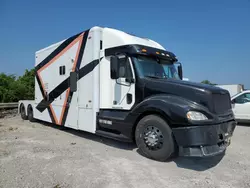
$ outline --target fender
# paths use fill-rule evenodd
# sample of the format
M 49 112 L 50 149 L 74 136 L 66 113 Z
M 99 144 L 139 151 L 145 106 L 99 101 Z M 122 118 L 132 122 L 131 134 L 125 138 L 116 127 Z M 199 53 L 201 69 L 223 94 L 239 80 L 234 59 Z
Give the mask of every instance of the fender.
M 108 130 L 118 135 L 120 140 L 126 140 L 133 141 L 134 130 L 138 121 L 146 114 L 159 113 L 162 115 L 170 122 L 171 128 L 188 126 L 190 125 L 194 125 L 194 123 L 187 120 L 186 115 L 187 111 L 192 110 L 200 111 L 210 117 L 214 116 L 209 112 L 207 108 L 201 105 L 191 101 L 185 99 L 175 95 L 159 94 L 160 95 L 155 95 L 147 98 L 133 107 L 131 110 L 100 110 L 97 118 L 99 122 L 98 123 L 98 130 L 102 130 L 106 131 Z M 106 124 L 105 121 L 111 122 Z M 199 126 L 201 123 L 199 120 Z M 208 121 L 205 123 L 208 124 Z
M 213 119 L 213 114 L 211 114 L 207 108 L 199 104 L 194 102 L 175 95 L 161 94 L 159 95 L 155 95 L 147 98 L 140 103 L 135 106 L 129 114 L 127 118 L 128 118 L 128 122 L 130 120 L 135 123 L 141 116 L 141 115 L 145 114 L 149 112 L 157 112 L 163 114 L 171 124 L 173 126 L 178 126 L 185 125 L 185 126 L 193 124 L 194 123 L 189 121 L 186 117 L 186 113 L 190 110 L 195 110 L 203 113 L 210 118 Z

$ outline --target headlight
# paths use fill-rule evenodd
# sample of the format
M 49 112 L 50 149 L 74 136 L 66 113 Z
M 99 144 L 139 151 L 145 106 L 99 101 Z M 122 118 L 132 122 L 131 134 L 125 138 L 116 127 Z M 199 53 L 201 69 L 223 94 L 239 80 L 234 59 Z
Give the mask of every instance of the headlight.
M 186 115 L 189 120 L 207 120 L 208 119 L 203 113 L 194 111 L 189 111 L 189 113 L 188 111 Z

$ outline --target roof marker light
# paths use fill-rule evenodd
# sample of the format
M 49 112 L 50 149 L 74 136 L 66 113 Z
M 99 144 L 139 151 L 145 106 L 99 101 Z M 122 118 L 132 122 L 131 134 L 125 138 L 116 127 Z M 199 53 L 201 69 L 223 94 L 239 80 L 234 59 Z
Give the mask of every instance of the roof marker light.
M 147 52 L 147 50 L 145 49 L 140 50 L 143 52 Z
M 157 52 L 155 53 L 159 55 L 161 53 Z

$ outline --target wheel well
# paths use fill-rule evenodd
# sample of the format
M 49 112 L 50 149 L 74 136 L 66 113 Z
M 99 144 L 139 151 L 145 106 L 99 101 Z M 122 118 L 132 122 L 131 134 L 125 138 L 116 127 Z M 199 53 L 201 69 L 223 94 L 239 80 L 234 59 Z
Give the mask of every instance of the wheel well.
M 139 115 L 139 118 L 138 116 L 133 126 L 132 133 L 132 137 L 134 142 L 135 140 L 135 130 L 138 123 L 142 118 L 148 115 L 155 115 L 159 116 L 167 122 L 170 126 L 171 128 L 171 125 L 169 121 L 169 117 L 163 112 L 159 110 L 155 111 L 151 110 L 150 111 L 146 111 Z

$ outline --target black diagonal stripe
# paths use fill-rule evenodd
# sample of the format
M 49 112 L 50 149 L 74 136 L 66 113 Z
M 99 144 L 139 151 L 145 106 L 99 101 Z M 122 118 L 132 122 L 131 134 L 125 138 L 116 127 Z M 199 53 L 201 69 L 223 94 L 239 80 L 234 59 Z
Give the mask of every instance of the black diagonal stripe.
M 49 115 L 53 124 L 55 124 L 56 123 L 53 115 L 51 110 L 49 106 L 47 107 L 49 114 Z
M 38 70 L 44 66 L 48 63 L 57 55 L 64 49 L 74 40 L 82 33 L 83 32 L 79 33 L 67 39 L 61 44 L 49 55 L 40 63 L 34 68 L 37 70 Z
M 38 74 L 37 76 L 37 72 L 36 71 L 35 76 L 37 80 L 37 82 L 39 86 L 41 92 L 44 99 L 43 100 L 45 99 L 45 96 L 41 82 L 41 79 L 40 81 Z M 44 105 L 46 110 L 47 107 L 49 114 L 49 115 L 51 119 L 52 123 L 55 123 L 55 120 L 51 110 L 49 106 L 49 103 L 46 103 L 46 105 Z
M 89 30 L 86 30 L 84 33 L 84 34 L 81 46 L 79 53 L 78 59 L 76 65 L 76 71 L 78 71 L 80 67 L 82 61 L 83 53 L 84 55 L 84 50 L 86 45 L 89 32 Z
M 62 82 L 55 88 L 50 92 L 48 96 L 50 97 L 47 100 L 44 96 L 44 99 L 36 106 L 37 110 L 40 110 L 38 111 L 43 112 L 54 100 L 55 99 L 61 95 L 69 86 L 69 77 Z
M 96 60 L 95 60 L 81 68 L 79 71 L 79 79 L 78 77 L 79 80 L 83 77 L 91 72 L 99 63 L 99 59 L 98 59 Z
M 70 91 L 69 95 L 68 96 L 66 105 L 65 110 L 63 116 L 61 125 L 63 125 L 64 127 L 68 113 L 69 108 L 70 106 L 71 100 L 73 96 L 73 92 Z
M 65 91 L 69 88 L 69 79 L 70 79 L 69 77 L 66 79 L 55 88 L 49 93 L 49 100 L 44 99 L 38 104 L 36 108 L 41 112 L 42 112 L 58 97 Z M 79 80 L 89 73 L 99 64 L 99 60 L 97 59 L 86 65 L 79 70 Z M 71 98 L 72 96 L 70 91 L 69 98 L 71 94 Z M 69 105 L 69 101 L 68 99 L 68 103 Z
M 45 98 L 45 96 L 42 86 L 41 82 L 37 73 L 38 72 L 35 72 L 35 76 L 39 86 L 40 90 L 42 94 L 43 98 Z

